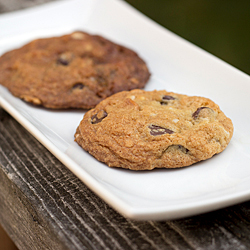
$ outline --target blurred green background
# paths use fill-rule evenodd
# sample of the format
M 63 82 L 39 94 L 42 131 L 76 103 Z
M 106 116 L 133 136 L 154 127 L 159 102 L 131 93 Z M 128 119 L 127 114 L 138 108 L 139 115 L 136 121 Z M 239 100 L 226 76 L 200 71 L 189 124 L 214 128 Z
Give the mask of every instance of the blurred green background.
M 125 0 L 131 5 L 150 18 L 166 28 L 205 50 L 218 57 L 249 75 L 250 75 L 250 0 Z

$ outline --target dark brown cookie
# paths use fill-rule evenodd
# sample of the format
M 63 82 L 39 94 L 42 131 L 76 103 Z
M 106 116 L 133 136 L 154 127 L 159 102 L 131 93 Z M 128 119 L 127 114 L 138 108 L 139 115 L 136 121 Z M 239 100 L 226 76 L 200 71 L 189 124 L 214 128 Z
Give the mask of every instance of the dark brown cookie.
M 120 167 L 135 170 L 150 170 L 156 168 L 177 168 L 187 166 L 200 161 L 205 160 L 223 151 L 227 146 L 233 134 L 233 124 L 213 101 L 204 97 L 188 96 L 165 91 L 153 91 L 133 90 L 118 93 L 100 102 L 97 106 L 86 113 L 75 134 L 75 139 L 78 144 L 100 161 L 104 162 L 111 167 Z
M 12 94 L 36 105 L 40 105 L 49 108 L 79 108 L 88 109 L 93 107 L 107 97 L 117 92 L 124 90 L 130 90 L 136 88 L 143 88 L 150 76 L 149 72 L 145 63 L 136 53 L 125 47 L 118 45 L 102 37 L 78 31 L 77 32 L 59 37 L 48 38 L 35 40 L 20 48 L 6 53 L 0 57 L 0 83 L 7 88 Z

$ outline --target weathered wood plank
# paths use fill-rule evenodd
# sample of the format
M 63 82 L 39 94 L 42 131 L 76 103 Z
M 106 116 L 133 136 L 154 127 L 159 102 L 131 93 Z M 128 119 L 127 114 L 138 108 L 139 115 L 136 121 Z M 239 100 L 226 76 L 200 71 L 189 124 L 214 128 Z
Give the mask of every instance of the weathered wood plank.
M 4 13 L 18 10 L 30 7 L 37 6 L 37 5 L 49 2 L 55 1 L 57 0 L 0 0 L 0 13 Z
M 246 202 L 239 205 L 209 213 L 180 220 L 156 222 L 149 221 L 143 222 L 128 220 L 120 215 L 100 199 L 64 166 L 18 123 L 2 109 L 0 115 L 0 222 L 20 249 L 59 249 L 250 249 L 249 233 L 250 215 L 250 202 Z
M 27 196 L 23 193 L 20 190 L 14 183 L 13 185 L 11 174 L 7 175 L 6 174 L 1 167 L 0 170 L 0 212 L 0 223 L 4 225 L 5 229 L 9 234 L 16 244 L 20 249 L 35 249 L 57 249 L 57 247 L 60 243 L 60 241 L 56 240 L 57 236 L 53 231 L 44 224 L 37 214 L 36 210 L 32 206 Z M 59 249 L 63 249 L 62 247 Z

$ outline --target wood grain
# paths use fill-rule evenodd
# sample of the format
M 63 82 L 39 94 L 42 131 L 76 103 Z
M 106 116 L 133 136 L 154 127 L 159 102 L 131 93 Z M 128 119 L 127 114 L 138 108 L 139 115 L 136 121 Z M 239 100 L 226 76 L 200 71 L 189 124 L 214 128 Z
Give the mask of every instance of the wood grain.
M 4 13 L 18 10 L 26 8 L 32 7 L 43 4 L 48 2 L 57 1 L 55 0 L 0 0 L 0 13 Z
M 146 221 L 140 222 L 126 219 L 111 208 L 91 191 L 18 123 L 4 111 L 0 109 L 0 222 L 20 249 L 143 249 L 250 249 L 250 202 L 246 202 L 239 205 L 209 213 L 184 219 L 171 221 Z

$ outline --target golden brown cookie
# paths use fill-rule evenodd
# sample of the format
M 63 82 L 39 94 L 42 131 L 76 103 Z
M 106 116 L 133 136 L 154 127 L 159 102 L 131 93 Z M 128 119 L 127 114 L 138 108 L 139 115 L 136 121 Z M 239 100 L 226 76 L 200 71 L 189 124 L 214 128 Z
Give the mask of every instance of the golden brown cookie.
M 233 125 L 230 119 L 226 117 L 217 104 L 206 98 L 194 96 L 188 96 L 165 91 L 153 91 L 133 90 L 118 93 L 100 102 L 97 106 L 86 113 L 75 134 L 75 140 L 80 146 L 91 154 L 98 160 L 105 163 L 111 167 L 117 167 L 126 168 L 134 170 L 150 170 L 156 168 L 177 168 L 187 166 L 200 161 L 205 160 L 223 151 L 228 144 L 233 134 Z
M 41 105 L 48 108 L 80 108 L 87 109 L 92 108 L 103 99 L 117 92 L 124 90 L 129 90 L 137 88 L 143 88 L 150 76 L 148 69 L 144 61 L 134 52 L 129 49 L 114 43 L 102 37 L 78 31 L 64 36 L 41 39 L 35 40 L 20 48 L 6 53 L 0 57 L 0 83 L 7 88 L 12 94 L 36 105 Z

